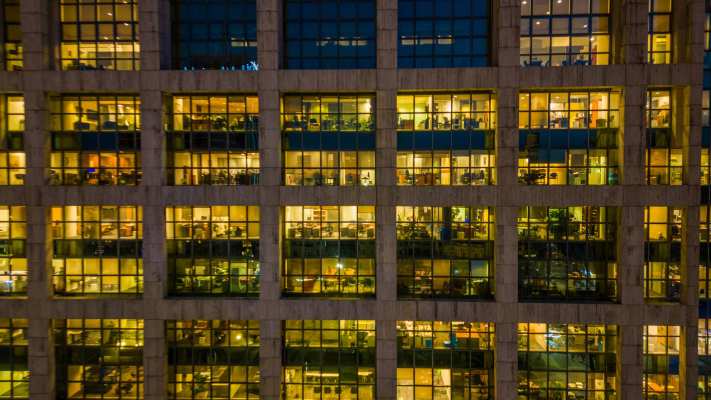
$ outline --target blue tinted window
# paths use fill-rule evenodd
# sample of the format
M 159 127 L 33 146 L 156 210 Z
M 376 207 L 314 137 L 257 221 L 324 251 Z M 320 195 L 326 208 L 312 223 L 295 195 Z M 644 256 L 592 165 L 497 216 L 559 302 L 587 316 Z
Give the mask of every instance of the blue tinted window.
M 376 68 L 375 12 L 375 0 L 343 0 L 333 1 L 311 0 L 285 0 L 285 67 L 289 69 L 345 69 Z
M 489 59 L 489 21 L 490 17 L 489 0 L 400 0 L 398 4 L 399 22 L 398 21 L 399 37 L 398 62 L 400 68 L 464 67 L 487 66 Z
M 173 63 L 174 67 L 182 69 L 256 69 L 257 57 L 256 16 L 256 0 L 173 0 L 173 28 L 174 33 Z

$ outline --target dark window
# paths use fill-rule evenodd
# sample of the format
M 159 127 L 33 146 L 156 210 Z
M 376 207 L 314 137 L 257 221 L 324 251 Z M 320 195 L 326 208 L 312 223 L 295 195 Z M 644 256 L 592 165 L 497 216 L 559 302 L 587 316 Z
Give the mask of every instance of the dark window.
M 282 399 L 346 399 L 375 400 L 376 366 L 376 341 L 375 320 L 288 320 L 283 322 L 282 391 Z
M 28 334 L 27 336 L 28 323 L 28 319 L 0 319 L 0 389 L 3 399 L 29 399 L 29 382 L 30 374 L 28 362 Z
M 254 185 L 259 183 L 260 162 L 258 146 L 259 105 L 257 96 L 233 95 L 177 95 L 173 97 L 166 129 L 167 133 L 168 165 L 168 184 L 173 185 Z
M 530 185 L 613 185 L 619 182 L 618 131 L 621 118 L 620 93 L 613 91 L 591 91 L 583 90 L 579 92 L 523 92 L 519 94 L 519 146 L 518 179 L 520 183 Z
M 185 400 L 206 399 L 241 399 L 248 400 L 259 399 L 259 348 L 260 344 L 259 321 L 245 321 L 195 320 L 193 321 L 167 321 L 168 371 L 168 398 Z
M 376 0 L 340 0 L 336 1 L 314 0 L 284 0 L 285 24 L 285 68 L 290 69 L 359 69 L 376 67 Z
M 140 146 L 140 100 L 138 96 L 90 95 L 63 95 L 51 99 L 50 108 L 51 152 L 50 158 L 49 185 L 138 185 L 141 179 Z
M 282 98 L 282 125 L 284 149 L 284 185 L 305 186 L 375 186 L 375 99 L 373 95 L 287 95 Z
M 187 295 L 222 296 L 229 295 L 256 296 L 259 292 L 259 206 L 221 206 L 195 207 L 186 206 L 166 208 L 166 221 L 170 293 L 174 295 Z
M 173 67 L 181 69 L 200 69 L 253 70 L 257 69 L 256 0 L 173 0 L 172 27 L 174 33 L 173 48 Z
M 681 257 L 682 222 L 683 214 L 680 208 L 657 206 L 645 207 L 645 260 L 644 283 L 644 294 L 646 299 L 660 301 L 679 301 L 681 294 Z
M 492 294 L 494 257 L 494 217 L 492 208 L 446 207 L 413 207 L 397 206 L 398 297 L 490 298 Z
M 609 0 L 529 0 L 521 2 L 521 28 L 520 51 L 521 66 L 605 65 L 610 64 L 611 17 Z
M 398 33 L 399 37 L 398 58 L 398 67 L 403 68 L 460 67 L 477 67 L 489 65 L 489 40 L 490 0 L 398 0 Z
M 2 3 L 3 22 L 2 43 L 3 64 L 2 69 L 9 71 L 17 71 L 23 69 L 23 55 L 22 34 L 20 24 L 20 0 L 4 0 Z
M 617 295 L 617 264 L 616 259 L 617 209 L 613 207 L 580 206 L 563 208 L 525 207 L 520 209 L 518 223 L 519 252 L 518 256 L 519 270 L 519 295 L 521 299 L 530 301 L 613 301 Z
M 98 69 L 121 70 L 140 70 L 140 53 L 138 25 L 138 0 L 60 0 L 60 65 L 62 70 L 91 70 Z
M 143 219 L 142 207 L 130 206 L 65 206 L 51 208 L 52 254 L 52 265 L 54 272 L 54 292 L 63 296 L 138 295 L 143 292 L 142 224 Z
M 495 183 L 495 150 L 496 104 L 493 93 L 477 93 L 405 94 L 399 94 L 397 100 L 398 121 L 397 126 L 397 184 L 418 186 L 439 185 L 487 185 Z
M 435 399 L 489 400 L 494 399 L 494 325 L 489 323 L 424 321 L 397 321 L 397 398 L 402 400 Z
M 282 264 L 283 292 L 287 295 L 353 297 L 375 296 L 375 206 L 287 206 L 284 210 Z
M 144 343 L 143 320 L 125 319 L 66 319 L 68 320 L 54 320 L 57 398 L 85 400 L 101 398 L 109 398 L 119 400 L 136 400 L 143 399 L 143 383 L 144 379 L 143 360 L 143 347 Z
M 617 326 L 612 325 L 602 325 L 518 323 L 518 400 L 557 399 L 591 399 L 612 400 L 617 398 L 616 383 Z

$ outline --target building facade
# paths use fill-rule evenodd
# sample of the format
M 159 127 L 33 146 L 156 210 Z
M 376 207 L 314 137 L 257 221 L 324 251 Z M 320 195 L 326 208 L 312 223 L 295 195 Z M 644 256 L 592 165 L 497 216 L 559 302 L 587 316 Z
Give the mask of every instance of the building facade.
M 0 397 L 22 399 L 519 399 L 711 399 L 710 181 L 711 2 L 693 0 L 4 0 L 0 9 L 0 327 Z

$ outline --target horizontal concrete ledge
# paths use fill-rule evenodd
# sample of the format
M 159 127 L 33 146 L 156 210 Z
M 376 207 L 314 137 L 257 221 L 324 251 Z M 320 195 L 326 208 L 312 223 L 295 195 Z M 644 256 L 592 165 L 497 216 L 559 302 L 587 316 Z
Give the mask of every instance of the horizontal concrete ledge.
M 45 318 L 135 318 L 166 320 L 175 319 L 238 319 L 283 320 L 297 317 L 301 319 L 365 319 L 388 320 L 456 320 L 503 323 L 523 322 L 574 323 L 604 323 L 624 325 L 647 324 L 673 324 L 684 325 L 697 308 L 678 304 L 643 304 L 633 305 L 611 304 L 531 303 L 501 303 L 482 301 L 445 301 L 423 300 L 377 301 L 373 299 L 349 300 L 317 299 L 287 299 L 269 300 L 226 298 L 167 298 L 150 302 L 150 308 L 143 299 L 54 299 L 46 301 L 0 299 L 0 313 L 6 317 L 28 318 L 30 313 Z

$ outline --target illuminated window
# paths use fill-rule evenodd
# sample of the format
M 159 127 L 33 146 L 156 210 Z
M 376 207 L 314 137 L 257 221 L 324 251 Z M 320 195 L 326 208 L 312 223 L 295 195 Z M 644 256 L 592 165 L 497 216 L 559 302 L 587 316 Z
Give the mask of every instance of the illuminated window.
M 492 297 L 494 256 L 494 217 L 492 208 L 446 207 L 415 207 L 397 206 L 398 297 L 486 298 Z
M 375 98 L 371 95 L 315 95 L 311 96 L 287 95 L 282 98 L 282 126 L 284 138 L 284 184 L 291 186 L 371 186 L 375 184 Z
M 376 67 L 376 0 L 350 0 L 328 1 L 296 0 L 284 0 L 284 35 L 285 69 L 360 69 Z
M 259 182 L 260 159 L 258 149 L 258 131 L 259 109 L 257 96 L 231 95 L 179 95 L 172 98 L 171 117 L 166 128 L 168 139 L 168 182 L 172 185 L 253 185 Z
M 398 35 L 399 39 L 398 56 L 398 68 L 467 67 L 487 66 L 489 61 L 489 36 L 490 0 L 398 0 Z
M 616 260 L 617 214 L 618 210 L 614 207 L 577 206 L 564 208 L 526 207 L 520 209 L 518 220 L 519 256 L 519 296 L 526 300 L 546 300 L 550 301 L 569 300 L 594 300 L 598 301 L 613 300 L 617 297 L 617 264 Z
M 167 321 L 168 367 L 168 398 L 185 400 L 204 399 L 259 399 L 259 354 L 260 338 L 258 321 L 193 320 L 195 321 Z
M 28 362 L 28 338 L 27 334 L 28 320 L 24 319 L 0 319 L 0 392 L 3 399 L 29 399 L 29 376 L 30 374 Z
M 610 62 L 611 13 L 609 0 L 530 0 L 521 2 L 521 17 L 520 57 L 522 66 L 557 66 L 580 65 L 606 65 Z
M 645 298 L 652 300 L 673 301 L 679 301 L 681 288 L 681 273 L 680 269 L 681 257 L 682 217 L 682 209 L 669 207 L 645 207 L 645 259 L 644 290 Z
M 700 174 L 700 182 L 702 186 L 706 186 L 711 185 L 711 120 L 710 116 L 711 112 L 711 90 L 708 88 L 704 88 L 702 95 L 702 132 L 701 155 L 700 165 L 701 169 Z M 710 73 L 711 71 L 705 71 L 705 75 Z
M 648 0 L 649 7 L 648 24 L 648 51 L 647 62 L 651 64 L 670 64 L 672 56 L 672 0 Z
M 683 146 L 682 139 L 673 127 L 672 112 L 671 90 L 649 90 L 647 94 L 646 115 L 647 119 L 646 168 L 647 185 L 681 185 L 683 181 Z
M 518 323 L 518 400 L 535 400 L 544 398 L 555 399 L 592 399 L 609 400 L 616 399 L 616 377 L 617 327 L 612 325 L 559 324 Z
M 50 111 L 51 147 L 49 183 L 53 185 L 136 185 L 141 181 L 140 158 L 140 99 L 136 96 L 112 96 L 62 95 L 52 99 Z
M 198 0 L 172 0 L 173 52 L 173 63 L 175 68 L 184 69 L 209 69 L 240 70 L 257 68 L 257 55 L 256 0 L 220 0 L 216 1 Z
M 22 206 L 0 206 L 0 296 L 7 295 L 19 295 L 26 294 L 27 290 L 27 275 L 28 271 L 26 242 L 27 236 L 26 207 Z
M 287 206 L 284 211 L 283 252 L 283 290 L 285 294 L 294 295 L 358 296 L 375 296 L 375 206 Z
M 86 400 L 100 398 L 122 400 L 129 399 L 138 400 L 143 398 L 143 347 L 144 343 L 143 320 L 123 319 L 66 319 L 68 320 L 54 320 L 57 398 Z
M 485 400 L 494 398 L 494 325 L 489 323 L 422 321 L 398 321 L 397 364 L 397 400 L 446 399 Z
M 140 48 L 138 38 L 138 0 L 60 0 L 60 62 L 62 70 L 93 70 L 97 69 L 118 70 L 140 70 Z
M 700 241 L 699 245 L 700 263 L 698 270 L 698 277 L 699 299 L 702 301 L 711 299 L 711 224 L 711 205 L 706 204 L 702 204 L 699 211 L 700 216 L 699 237 Z
M 214 206 L 196 207 L 185 206 L 166 208 L 168 261 L 170 293 L 174 295 L 235 295 L 256 296 L 259 292 L 259 206 Z
M 618 156 L 618 148 L 620 116 L 620 91 L 583 91 L 581 92 L 524 92 L 519 95 L 519 146 L 518 177 L 519 183 L 530 185 L 614 185 L 618 183 L 620 162 Z
M 20 0 L 4 0 L 2 4 L 3 22 L 3 32 L 2 37 L 3 49 L 2 53 L 3 57 L 3 69 L 7 71 L 18 71 L 23 69 L 23 56 L 22 33 L 20 25 Z
M 496 101 L 491 93 L 444 93 L 442 94 L 399 94 L 397 100 L 398 123 L 397 144 L 397 184 L 421 186 L 436 185 L 489 185 L 495 183 L 495 151 Z
M 26 156 L 24 150 L 25 110 L 24 105 L 24 98 L 20 95 L 0 95 L 0 186 L 7 185 L 24 185 L 26 170 Z
M 142 237 L 142 208 L 134 206 L 67 206 L 51 208 L 51 226 L 53 243 L 52 264 L 54 272 L 54 290 L 56 294 L 67 296 L 84 296 L 127 294 L 136 295 L 143 292 Z
M 707 319 L 699 319 L 698 326 L 698 385 L 697 387 L 699 400 L 707 400 L 711 399 L 711 320 Z
M 680 391 L 679 364 L 680 332 L 680 326 L 650 325 L 645 325 L 643 335 L 643 363 L 644 367 L 643 374 L 643 400 L 672 399 L 678 398 Z
M 376 368 L 376 343 L 375 320 L 288 320 L 283 322 L 283 331 L 284 335 L 282 365 L 282 399 L 340 399 L 367 400 L 375 399 Z

